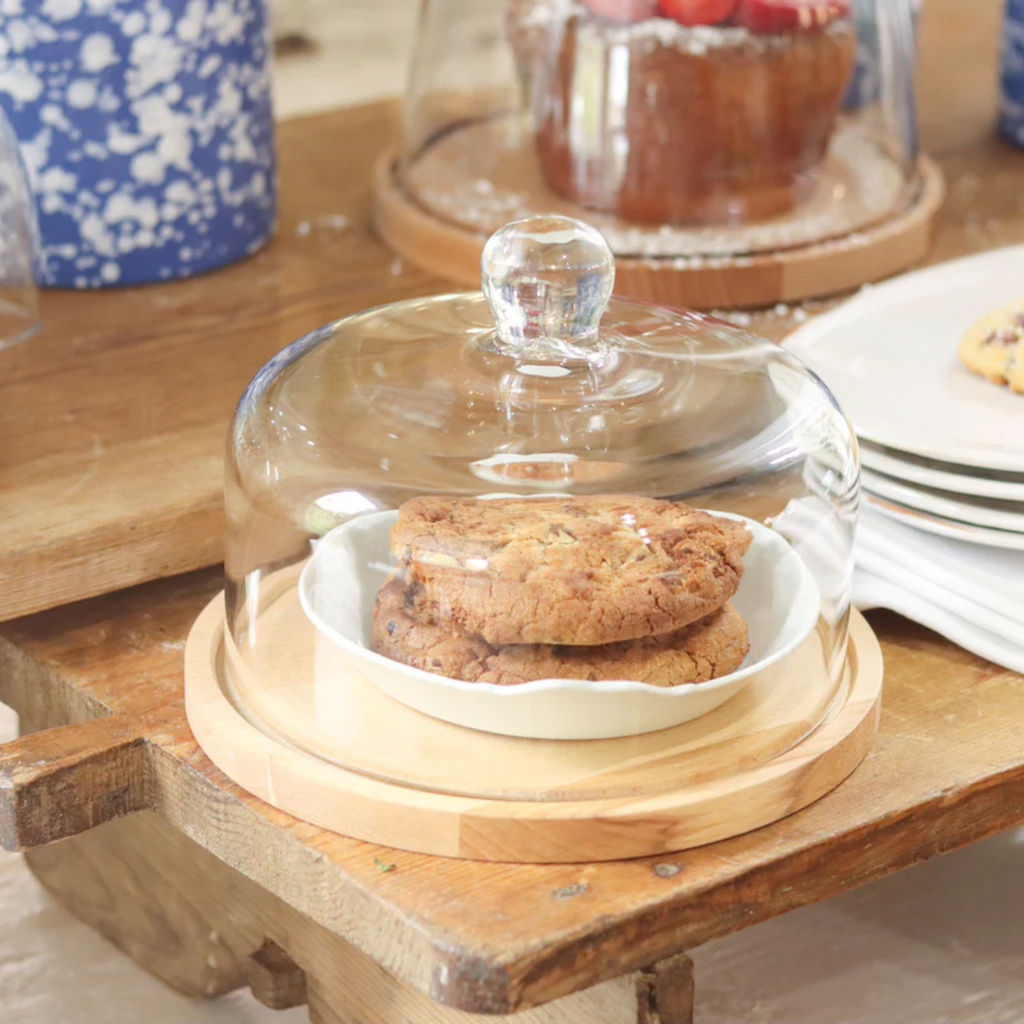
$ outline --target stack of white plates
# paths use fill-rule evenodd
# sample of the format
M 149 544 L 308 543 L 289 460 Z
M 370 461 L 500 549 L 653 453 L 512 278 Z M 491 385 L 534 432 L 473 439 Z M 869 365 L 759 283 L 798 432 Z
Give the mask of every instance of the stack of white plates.
M 851 302 L 803 326 L 785 344 L 830 386 L 860 436 L 865 500 L 880 513 L 921 531 L 989 547 L 1024 550 L 1024 398 L 972 374 L 958 361 L 957 348 L 961 337 L 976 320 L 998 307 L 1024 297 L 1024 248 L 1020 245 L 913 273 L 863 292 Z

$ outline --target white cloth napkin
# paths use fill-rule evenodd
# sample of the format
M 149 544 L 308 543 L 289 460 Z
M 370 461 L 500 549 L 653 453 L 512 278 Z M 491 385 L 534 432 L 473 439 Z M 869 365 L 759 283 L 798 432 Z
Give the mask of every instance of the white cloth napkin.
M 859 609 L 888 608 L 930 628 L 969 651 L 1009 669 L 1024 673 L 1024 552 L 995 549 L 922 533 L 885 517 L 867 505 L 862 505 L 855 550 L 854 603 Z

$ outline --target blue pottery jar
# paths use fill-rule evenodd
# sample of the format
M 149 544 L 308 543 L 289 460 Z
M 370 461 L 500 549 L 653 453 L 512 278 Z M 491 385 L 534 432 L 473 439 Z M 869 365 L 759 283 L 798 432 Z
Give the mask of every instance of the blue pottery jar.
M 999 124 L 1001 134 L 1009 141 L 1019 147 L 1024 147 L 1024 0 L 1007 0 L 1005 11 L 1001 53 L 1001 69 L 1000 82 L 1001 86 Z
M 17 134 L 37 206 L 41 241 L 38 275 L 44 285 L 86 288 L 160 281 L 204 272 L 250 254 L 269 240 L 275 224 L 275 161 L 270 80 L 270 44 L 266 0 L 4 0 L 0 7 L 0 102 Z

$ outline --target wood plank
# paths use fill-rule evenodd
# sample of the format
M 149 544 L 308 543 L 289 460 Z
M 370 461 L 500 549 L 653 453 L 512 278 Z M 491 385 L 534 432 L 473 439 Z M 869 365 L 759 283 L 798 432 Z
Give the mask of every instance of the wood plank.
M 1024 679 L 999 669 L 892 615 L 872 615 L 886 661 L 886 690 L 880 735 L 862 767 L 843 785 L 809 809 L 750 835 L 674 856 L 612 863 L 542 867 L 461 862 L 392 851 L 324 832 L 276 810 L 231 784 L 198 749 L 181 710 L 183 643 L 190 626 L 220 581 L 213 570 L 155 583 L 4 625 L 0 647 L 0 701 L 32 710 L 31 727 L 40 728 L 82 715 L 161 709 L 151 793 L 158 814 L 230 865 L 323 927 L 353 943 L 394 975 L 438 1001 L 472 1013 L 513 1013 L 638 969 L 723 934 L 855 886 L 1024 821 L 1024 750 L 1018 740 L 1024 716 Z
M 103 822 L 145 809 L 147 771 L 144 756 L 145 741 L 140 719 L 114 715 L 33 733 L 0 747 L 0 843 L 7 849 L 25 849 L 40 846 L 89 829 Z

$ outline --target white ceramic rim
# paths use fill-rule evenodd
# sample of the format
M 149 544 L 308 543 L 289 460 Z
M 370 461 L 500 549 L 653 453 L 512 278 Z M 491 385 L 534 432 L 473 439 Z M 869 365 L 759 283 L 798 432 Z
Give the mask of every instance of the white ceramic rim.
M 879 498 L 863 491 L 863 500 L 880 514 L 911 528 L 937 536 L 946 537 L 981 546 L 1006 550 L 1024 551 L 1024 535 L 1002 530 L 971 525 L 905 506 L 890 499 Z
M 1024 245 L 1016 245 L 958 259 L 905 274 L 879 285 L 872 285 L 850 300 L 798 328 L 784 339 L 783 346 L 805 362 L 831 386 L 828 371 L 815 366 L 814 351 L 834 329 L 865 320 L 865 329 L 872 314 L 943 291 L 948 286 L 962 287 L 972 280 L 986 282 L 997 273 L 1020 276 L 1020 267 L 1024 260 Z M 920 427 L 909 435 L 891 423 L 877 421 L 877 415 L 868 415 L 866 423 L 857 413 L 855 401 L 847 401 L 842 393 L 837 393 L 838 400 L 853 423 L 858 436 L 875 444 L 922 457 L 979 469 L 1024 473 L 1024 447 L 1013 445 L 1008 438 L 1015 435 L 1012 423 L 1007 426 L 1005 447 L 959 442 L 949 445 L 936 444 Z M 958 337 L 947 347 L 936 348 L 948 359 L 957 360 Z M 996 303 L 971 311 L 975 322 L 998 307 Z M 1018 291 L 1004 299 L 1005 304 L 1024 297 L 1024 278 Z M 993 389 L 993 394 L 1008 391 L 978 377 L 978 381 Z M 927 388 L 927 383 L 919 379 L 911 386 Z M 1024 412 L 1024 397 L 1009 396 L 1020 400 Z M 879 374 L 885 374 L 885 367 L 879 367 Z
M 923 466 L 905 461 L 896 455 L 874 449 L 865 445 L 860 446 L 860 458 L 862 467 L 907 483 L 946 491 L 955 495 L 1024 502 L 1024 475 L 1019 482 L 1008 480 L 999 480 L 966 472 L 956 472 L 956 464 L 930 460 L 934 465 Z
M 1018 509 L 992 509 L 979 505 L 974 505 L 967 496 L 952 494 L 934 494 L 898 480 L 894 480 L 866 468 L 862 472 L 862 485 L 869 494 L 948 519 L 974 526 L 1024 534 L 1024 503 Z

